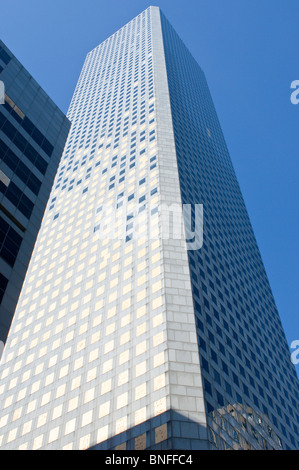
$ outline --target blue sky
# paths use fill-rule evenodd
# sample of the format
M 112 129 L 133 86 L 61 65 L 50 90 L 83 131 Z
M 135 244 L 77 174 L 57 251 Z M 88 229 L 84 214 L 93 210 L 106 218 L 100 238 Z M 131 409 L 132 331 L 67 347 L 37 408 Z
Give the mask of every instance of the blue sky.
M 62 110 L 66 113 L 86 54 L 151 4 L 159 5 L 205 72 L 231 156 L 239 181 L 286 334 L 288 343 L 299 339 L 298 293 L 298 207 L 299 105 L 292 105 L 290 99 L 292 80 L 299 80 L 298 55 L 299 33 L 299 0 L 165 0 L 150 2 L 139 0 L 56 0 L 47 3 L 36 0 L 11 0 L 1 4 L 1 38 Z

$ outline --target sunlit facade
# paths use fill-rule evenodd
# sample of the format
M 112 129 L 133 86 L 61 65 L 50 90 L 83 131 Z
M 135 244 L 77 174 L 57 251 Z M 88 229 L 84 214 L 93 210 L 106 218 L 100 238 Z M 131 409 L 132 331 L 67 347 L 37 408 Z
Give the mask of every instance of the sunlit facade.
M 215 238 L 225 221 L 217 211 L 215 219 L 209 198 L 214 196 L 216 205 L 223 190 L 237 184 L 202 72 L 157 7 L 151 6 L 87 55 L 68 113 L 72 126 L 51 194 L 4 353 L 0 371 L 1 414 L 0 423 L 0 449 L 133 449 L 200 449 L 233 447 L 212 421 L 219 422 L 216 412 L 223 415 L 223 407 L 231 404 L 236 413 L 251 406 L 257 414 L 265 404 L 257 391 L 258 403 L 240 388 L 241 374 L 235 369 L 239 360 L 237 351 L 232 349 L 237 336 L 244 364 L 254 368 L 254 361 L 242 347 L 245 328 L 231 296 L 242 303 L 235 292 L 242 279 L 241 267 L 228 285 L 221 277 L 221 264 L 226 263 L 235 270 L 235 262 Z M 185 237 L 164 236 L 160 207 L 177 207 L 183 204 L 204 204 L 204 244 L 188 251 Z M 289 411 L 285 437 L 278 426 L 279 445 L 292 447 L 295 434 L 293 421 L 296 380 L 291 364 L 287 360 L 287 346 L 282 346 L 287 373 L 289 400 L 284 402 Z M 243 220 L 247 224 L 247 215 L 240 193 L 236 193 L 236 204 L 240 204 Z M 255 448 L 243 432 L 244 448 Z M 247 377 L 244 383 L 251 394 L 252 381 Z M 226 341 L 225 351 L 218 345 L 219 337 Z M 221 284 L 217 292 L 213 283 L 218 277 Z M 239 385 L 234 386 L 234 373 L 239 379 Z M 201 179 L 206 176 L 205 195 Z M 230 363 L 229 354 L 234 358 L 235 364 Z M 231 388 L 225 388 L 225 380 Z

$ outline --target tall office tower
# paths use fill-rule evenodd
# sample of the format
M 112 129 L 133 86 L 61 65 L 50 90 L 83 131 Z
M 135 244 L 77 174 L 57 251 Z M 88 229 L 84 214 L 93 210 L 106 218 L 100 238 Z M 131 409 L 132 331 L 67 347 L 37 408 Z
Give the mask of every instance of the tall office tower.
M 150 7 L 88 54 L 68 112 L 72 127 L 42 224 L 3 356 L 0 373 L 1 410 L 0 441 L 1 449 L 140 449 L 295 448 L 297 444 L 296 412 L 298 383 L 263 265 L 203 73 L 177 35 L 157 7 Z M 179 234 L 182 204 L 184 205 L 185 235 Z M 201 204 L 203 208 L 203 245 Z
M 5 92 L 3 102 L 0 106 L 0 262 L 0 326 L 1 358 L 2 347 L 5 342 L 21 289 L 54 179 L 70 125 L 68 120 L 26 70 L 0 40 L 0 80 Z

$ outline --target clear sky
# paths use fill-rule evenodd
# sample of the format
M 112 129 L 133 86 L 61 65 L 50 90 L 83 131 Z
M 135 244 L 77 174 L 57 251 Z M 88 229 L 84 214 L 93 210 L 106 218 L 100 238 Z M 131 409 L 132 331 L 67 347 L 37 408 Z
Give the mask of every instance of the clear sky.
M 1 38 L 61 109 L 66 113 L 86 54 L 113 33 L 150 5 L 159 6 L 172 24 L 205 72 L 249 214 L 286 334 L 288 343 L 299 339 L 298 289 L 298 239 L 299 225 L 298 221 L 299 119 L 299 105 L 290 103 L 291 81 L 299 79 L 298 55 L 299 37 L 299 0 L 161 0 L 154 2 L 139 0 L 10 0 L 0 4 L 0 24 Z

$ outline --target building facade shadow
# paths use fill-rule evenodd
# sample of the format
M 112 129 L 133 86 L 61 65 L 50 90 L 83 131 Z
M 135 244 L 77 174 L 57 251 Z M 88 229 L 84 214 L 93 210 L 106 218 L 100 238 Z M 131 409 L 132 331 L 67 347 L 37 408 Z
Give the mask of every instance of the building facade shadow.
M 210 450 L 208 439 L 207 429 L 199 423 L 193 421 L 174 410 L 169 410 L 159 415 L 150 419 L 89 448 L 88 450 Z

